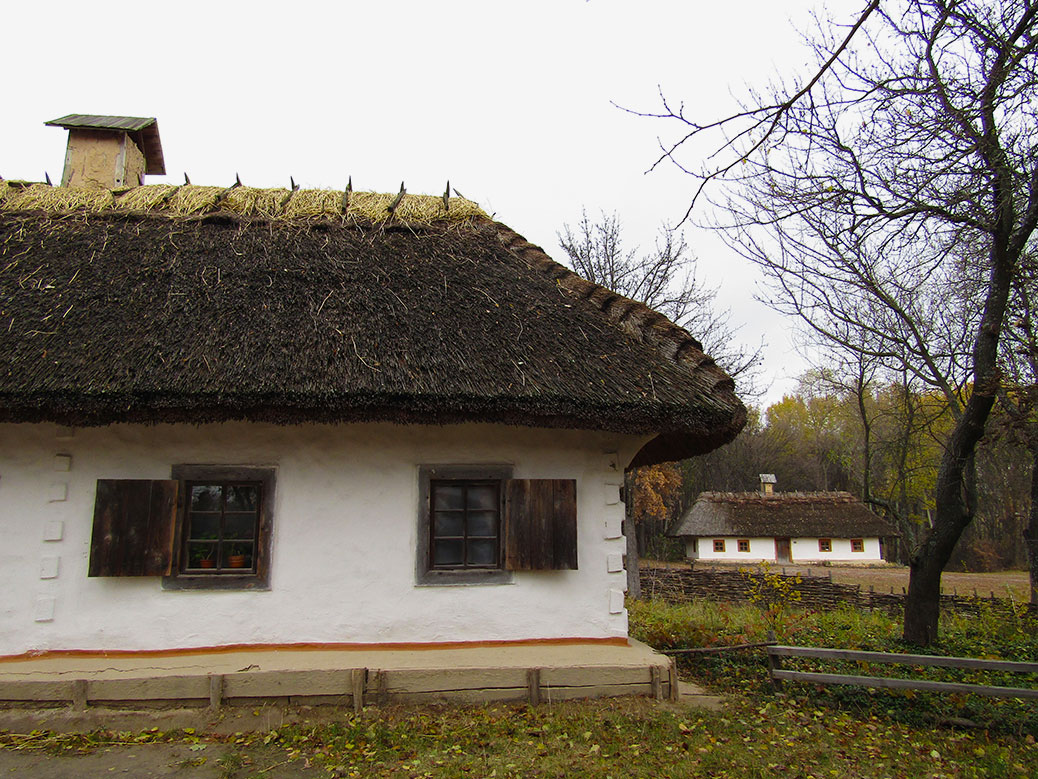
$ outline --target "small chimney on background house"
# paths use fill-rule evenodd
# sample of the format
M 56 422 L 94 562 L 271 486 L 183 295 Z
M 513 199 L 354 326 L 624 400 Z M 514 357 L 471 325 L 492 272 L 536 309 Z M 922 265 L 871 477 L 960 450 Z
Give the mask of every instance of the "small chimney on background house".
M 137 186 L 144 183 L 144 176 L 166 174 L 156 118 L 86 115 L 73 114 L 46 122 L 47 126 L 61 127 L 70 130 L 61 183 L 62 187 L 104 188 L 108 189 Z
M 763 495 L 771 495 L 774 491 L 774 486 L 777 480 L 775 474 L 759 474 L 760 488 L 760 493 Z

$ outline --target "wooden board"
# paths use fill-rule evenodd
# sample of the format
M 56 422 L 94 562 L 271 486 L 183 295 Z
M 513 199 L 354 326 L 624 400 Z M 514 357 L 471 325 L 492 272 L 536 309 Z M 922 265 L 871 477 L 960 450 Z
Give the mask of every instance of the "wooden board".
M 832 660 L 845 660 L 880 663 L 977 669 L 1027 673 L 1038 673 L 1038 663 L 990 660 L 971 658 L 947 657 L 912 654 L 887 653 L 864 651 L 774 645 L 767 648 L 767 653 L 772 656 L 807 657 Z
M 87 681 L 86 696 L 88 702 L 132 701 L 155 699 L 171 700 L 209 698 L 210 689 L 209 676 L 193 675 L 195 676 L 164 676 L 123 679 L 100 679 Z
M 386 692 L 392 696 L 401 693 L 495 689 L 518 689 L 527 690 L 527 677 L 525 668 L 458 668 L 437 670 L 419 669 L 385 670 Z
M 173 480 L 124 480 L 102 479 L 97 481 L 88 573 L 90 577 L 109 576 L 161 576 L 170 574 L 172 569 L 175 520 L 180 482 Z
M 776 679 L 824 684 L 857 685 L 874 688 L 903 689 L 956 693 L 973 694 L 991 697 L 1020 698 L 1038 698 L 1038 689 L 1013 688 L 932 681 L 822 673 L 780 670 L 774 670 L 771 675 Z

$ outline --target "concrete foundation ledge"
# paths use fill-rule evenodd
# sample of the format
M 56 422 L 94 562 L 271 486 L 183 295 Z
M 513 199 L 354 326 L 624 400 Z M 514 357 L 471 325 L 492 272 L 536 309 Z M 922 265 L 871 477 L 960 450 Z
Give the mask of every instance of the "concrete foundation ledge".
M 76 711 L 93 707 L 116 708 L 257 706 L 262 704 L 351 706 L 358 711 L 364 706 L 400 703 L 526 701 L 535 704 L 566 699 L 638 695 L 671 700 L 677 697 L 677 679 L 673 661 L 632 640 L 627 646 L 579 645 L 522 645 L 424 650 L 303 651 L 258 649 L 204 654 L 91 657 L 79 656 L 29 658 L 0 662 L 0 707 L 70 707 Z

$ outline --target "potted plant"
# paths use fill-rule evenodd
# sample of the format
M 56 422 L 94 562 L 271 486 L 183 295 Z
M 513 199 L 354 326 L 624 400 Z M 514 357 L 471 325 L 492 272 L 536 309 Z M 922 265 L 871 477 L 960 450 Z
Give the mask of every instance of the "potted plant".
M 230 547 L 227 559 L 227 564 L 229 568 L 238 569 L 247 567 L 247 561 L 249 556 L 246 547 L 238 544 L 234 544 Z
M 190 562 L 189 567 L 194 568 L 211 569 L 216 567 L 216 561 L 214 556 L 215 550 L 215 544 L 192 544 L 190 551 Z

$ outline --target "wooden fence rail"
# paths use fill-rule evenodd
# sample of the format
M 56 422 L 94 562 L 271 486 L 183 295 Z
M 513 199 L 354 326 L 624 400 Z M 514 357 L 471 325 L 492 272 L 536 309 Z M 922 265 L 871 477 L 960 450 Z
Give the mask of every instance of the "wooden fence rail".
M 1038 689 L 1008 687 L 875 676 L 825 673 L 789 670 L 781 668 L 782 657 L 802 657 L 826 660 L 968 669 L 1038 674 L 1038 663 L 1034 663 L 923 655 L 773 645 L 766 648 L 769 669 L 772 683 L 777 690 L 783 681 L 797 681 L 821 684 L 857 685 L 875 688 L 900 689 L 954 693 L 969 693 L 992 697 L 1021 698 L 1038 699 Z

